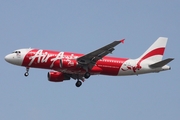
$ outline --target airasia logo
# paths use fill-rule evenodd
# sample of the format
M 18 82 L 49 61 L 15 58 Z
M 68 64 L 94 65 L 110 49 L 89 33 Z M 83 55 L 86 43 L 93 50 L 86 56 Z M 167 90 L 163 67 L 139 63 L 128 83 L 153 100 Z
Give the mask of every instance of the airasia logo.
M 32 64 L 35 60 L 37 57 L 37 63 L 47 63 L 49 60 L 51 63 L 50 67 L 51 69 L 54 65 L 54 64 L 56 61 L 64 58 L 68 60 L 66 61 L 70 61 L 70 59 L 75 59 L 79 56 L 74 56 L 74 54 L 72 54 L 69 56 L 64 56 L 64 52 L 60 52 L 57 54 L 49 54 L 48 52 L 44 52 L 43 54 L 43 50 L 39 50 L 34 54 L 36 55 L 34 55 L 30 57 L 29 56 L 30 61 L 28 65 L 31 66 Z M 53 57 L 54 56 L 56 57 Z
M 134 66 L 129 65 L 127 66 L 125 67 L 127 68 L 121 68 L 122 71 L 133 70 L 134 73 L 136 73 L 136 71 L 141 69 L 142 67 L 140 65 Z

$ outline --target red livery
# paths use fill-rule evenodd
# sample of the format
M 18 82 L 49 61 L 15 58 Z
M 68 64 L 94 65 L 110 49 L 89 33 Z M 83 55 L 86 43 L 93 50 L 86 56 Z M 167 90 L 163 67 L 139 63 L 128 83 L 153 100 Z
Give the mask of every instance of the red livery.
M 98 74 L 115 76 L 134 75 L 142 74 L 146 73 L 159 72 L 164 70 L 168 70 L 171 68 L 166 64 L 173 60 L 173 58 L 170 58 L 163 60 L 162 59 L 166 45 L 168 39 L 164 37 L 159 37 L 138 59 L 134 59 L 111 57 L 105 56 L 111 52 L 116 49 L 114 47 L 120 43 L 124 43 L 124 39 L 119 41 L 115 41 L 109 44 L 90 53 L 84 55 L 84 54 L 65 52 L 48 50 L 36 49 L 20 49 L 16 50 L 12 53 L 5 56 L 5 60 L 10 63 L 13 64 L 26 67 L 26 71 L 24 75 L 27 76 L 29 75 L 29 68 L 35 68 L 50 69 L 54 71 L 48 72 L 48 80 L 52 82 L 62 82 L 65 80 L 70 80 L 71 78 L 77 80 L 76 85 L 78 87 L 82 86 L 82 81 L 89 78 L 92 75 L 96 75 Z

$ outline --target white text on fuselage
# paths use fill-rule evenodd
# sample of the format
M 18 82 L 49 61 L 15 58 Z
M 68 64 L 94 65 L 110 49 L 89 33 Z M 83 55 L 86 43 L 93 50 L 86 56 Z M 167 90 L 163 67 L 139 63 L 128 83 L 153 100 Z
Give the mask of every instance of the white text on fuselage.
M 49 54 L 48 52 L 44 52 L 43 54 L 43 50 L 38 50 L 38 51 L 34 53 L 36 54 L 28 58 L 31 60 L 28 65 L 31 66 L 32 64 L 35 60 L 37 57 L 37 63 L 46 63 L 50 58 L 51 63 L 50 67 L 51 69 L 54 65 L 54 64 L 56 61 L 64 58 L 68 61 L 70 61 L 70 59 L 77 59 L 78 57 L 79 56 L 74 56 L 74 54 L 72 54 L 69 56 L 64 56 L 64 52 L 60 52 L 57 54 Z M 54 56 L 56 57 L 53 57 Z

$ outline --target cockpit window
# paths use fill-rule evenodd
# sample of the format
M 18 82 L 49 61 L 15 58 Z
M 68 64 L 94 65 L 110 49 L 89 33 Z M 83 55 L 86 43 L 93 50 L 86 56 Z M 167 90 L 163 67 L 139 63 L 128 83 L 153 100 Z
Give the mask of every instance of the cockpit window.
M 15 52 L 11 52 L 14 53 L 21 53 L 21 51 L 13 51 Z

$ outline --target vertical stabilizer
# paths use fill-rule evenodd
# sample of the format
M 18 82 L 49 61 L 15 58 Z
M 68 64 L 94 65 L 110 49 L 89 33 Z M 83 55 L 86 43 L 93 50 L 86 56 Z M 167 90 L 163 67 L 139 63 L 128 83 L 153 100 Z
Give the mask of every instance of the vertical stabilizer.
M 161 61 L 163 57 L 166 45 L 168 38 L 164 37 L 159 37 L 145 52 L 138 58 L 141 62 L 142 61 L 146 59 L 147 60 L 154 62 L 154 63 L 157 62 Z

